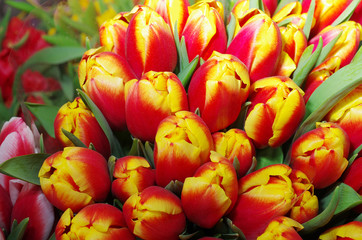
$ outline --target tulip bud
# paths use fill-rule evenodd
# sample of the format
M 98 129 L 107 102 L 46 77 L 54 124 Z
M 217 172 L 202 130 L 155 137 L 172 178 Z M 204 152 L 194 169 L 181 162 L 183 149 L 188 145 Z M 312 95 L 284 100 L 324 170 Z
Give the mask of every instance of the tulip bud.
M 303 92 L 290 78 L 281 76 L 271 77 L 259 80 L 252 85 L 249 100 L 251 104 L 248 110 L 245 122 L 245 133 L 253 140 L 254 144 L 257 148 L 263 148 L 267 146 L 276 147 L 280 146 L 290 138 L 295 131 L 303 117 L 305 112 L 305 105 L 302 96 Z
M 186 177 L 191 177 L 200 166 L 209 160 L 210 150 L 214 150 L 213 141 L 211 133 L 202 119 L 194 113 L 186 111 L 181 111 L 164 119 L 159 125 L 155 139 L 154 158 L 156 169 L 156 179 L 157 185 L 165 187 L 171 180 L 178 180 L 183 182 Z
M 186 92 L 182 84 L 176 75 L 170 72 L 156 72 L 150 71 L 143 75 L 143 77 L 139 80 L 133 80 L 126 83 L 126 121 L 128 129 L 133 136 L 142 140 L 147 141 L 154 142 L 154 140 L 159 123 L 166 117 L 172 115 L 181 110 L 188 110 L 188 104 Z
M 11 225 L 10 218 L 11 220 L 12 203 L 8 192 L 0 185 L 0 232 L 2 232 L 1 229 L 3 229 L 7 232 L 11 231 L 10 230 Z M 1 240 L 1 236 L 0 238 Z
M 108 173 L 107 162 L 102 155 L 90 149 L 78 147 L 68 147 L 61 151 L 56 153 L 47 158 L 44 162 L 39 172 L 40 184 L 43 191 L 48 200 L 56 207 L 64 212 L 68 208 L 72 208 L 72 211 L 77 212 L 84 207 L 95 202 L 101 202 L 105 200 L 110 189 L 110 178 Z
M 65 104 L 59 109 L 54 122 L 54 129 L 56 138 L 61 142 L 64 147 L 73 146 L 75 145 L 66 137 L 62 131 L 63 129 L 73 134 L 87 146 L 92 143 L 97 151 L 101 153 L 105 157 L 109 157 L 110 153 L 110 145 L 106 136 L 92 112 L 87 108 L 83 102 L 80 97 L 76 97 L 73 102 L 69 102 Z
M 353 221 L 342 225 L 331 228 L 320 235 L 319 238 L 321 240 L 328 240 L 332 239 L 339 240 L 351 239 L 355 239 L 357 240 L 361 238 L 362 234 L 362 222 L 357 221 Z
M 342 175 L 348 164 L 347 159 L 350 145 L 348 136 L 337 124 L 325 122 L 327 123 L 316 123 L 317 128 L 306 133 L 297 139 L 292 145 L 291 162 L 292 169 L 300 170 L 305 173 L 310 181 L 317 189 L 324 188 L 332 184 Z
M 113 175 L 115 179 L 112 184 L 112 193 L 123 203 L 132 195 L 141 192 L 146 188 L 155 184 L 155 174 L 151 167 L 145 158 L 137 156 L 127 156 L 119 159 L 116 162 L 114 170 Z
M 336 26 L 327 26 L 314 37 L 309 41 L 309 45 L 314 44 L 314 49 L 316 49 L 318 44 L 319 39 L 322 38 L 324 47 L 326 45 L 341 33 L 341 35 L 331 50 L 326 57 L 327 58 L 335 56 L 339 57 L 341 59 L 341 63 L 340 68 L 350 63 L 353 58 L 359 47 L 359 43 L 362 38 L 361 32 L 362 28 L 361 25 L 352 21 L 348 21 L 343 23 Z
M 273 15 L 272 20 L 278 23 L 293 15 L 300 15 L 302 12 L 302 4 L 298 1 L 294 1 L 287 4 L 276 13 Z
M 236 173 L 232 164 L 225 158 L 220 156 L 221 160 L 217 159 L 217 156 L 214 160 L 213 155 L 218 154 L 213 151 L 210 157 L 212 161 L 204 164 L 196 171 L 193 177 L 186 178 L 182 189 L 181 198 L 182 205 L 187 218 L 192 222 L 203 228 L 211 228 L 220 220 L 223 215 L 231 210 L 236 202 L 238 194 L 238 185 Z
M 274 165 L 271 165 L 251 173 L 243 177 L 239 181 L 239 195 L 235 206 L 229 215 L 229 217 L 232 221 L 244 234 L 247 239 L 255 239 L 262 234 L 270 221 L 275 217 L 285 215 L 292 207 L 296 201 L 297 197 L 292 186 L 292 183 L 289 177 L 292 170 L 289 166 L 282 164 L 278 164 Z
M 310 97 L 317 87 L 330 77 L 330 76 L 340 69 L 341 60 L 340 57 L 334 56 L 327 59 L 322 63 L 318 66 L 313 69 L 309 74 L 304 87 L 305 93 L 304 98 L 305 104 L 309 99 Z
M 100 44 L 105 47 L 107 51 L 113 52 L 125 58 L 126 57 L 125 50 L 125 38 L 127 30 L 128 25 L 131 18 L 132 14 L 124 12 L 117 14 L 114 18 L 104 22 L 101 26 L 99 30 L 100 40 Z
M 352 152 L 359 147 L 362 143 L 362 134 L 358 134 L 362 132 L 362 85 L 360 85 L 353 90 L 346 96 L 335 105 L 325 117 L 325 120 L 329 122 L 335 122 L 346 132 L 349 137 L 350 141 L 350 152 Z
M 225 52 L 227 44 L 227 38 L 226 31 L 223 19 L 223 6 L 219 1 L 211 0 L 203 0 L 205 1 L 200 1 L 189 7 L 189 15 L 182 33 L 185 38 L 186 48 L 188 53 L 189 61 L 193 60 L 198 55 L 206 61 L 215 50 L 221 53 Z
M 179 239 L 179 234 L 183 233 L 186 223 L 186 219 L 181 204 L 181 200 L 171 192 L 163 188 L 156 186 L 152 186 L 145 189 L 140 193 L 132 195 L 123 205 L 123 211 L 125 220 L 131 232 L 142 239 L 154 240 L 163 239 L 173 240 Z
M 307 46 L 307 39 L 303 31 L 295 25 L 293 24 L 289 24 L 285 27 L 281 27 L 280 30 L 283 42 L 283 51 L 285 51 L 294 62 L 297 66 L 299 62 L 299 60 L 304 51 Z
M 174 27 L 177 22 L 177 26 L 178 34 L 180 37 L 186 22 L 189 15 L 188 10 L 189 2 L 186 0 L 145 0 L 144 5 L 146 5 L 152 8 L 162 16 L 165 21 L 170 27 L 173 33 L 173 31 Z
M 239 165 L 239 169 L 236 169 L 239 177 L 244 176 L 252 166 L 253 158 L 255 155 L 255 149 L 250 138 L 246 134 L 243 130 L 237 129 L 230 129 L 225 133 L 221 132 L 217 132 L 212 135 L 213 137 L 215 147 L 215 151 L 224 156 L 233 164 L 235 158 L 237 158 Z
M 292 184 L 294 190 L 297 195 L 298 200 L 292 208 L 289 214 L 291 218 L 302 224 L 303 223 L 308 221 L 316 216 L 317 216 L 319 207 L 318 200 L 317 196 L 314 193 L 314 186 L 310 182 L 307 176 L 301 171 L 297 170 L 293 170 L 289 177 L 291 178 Z
M 254 8 L 251 9 L 250 6 L 250 1 L 248 0 L 238 0 L 233 7 L 231 12 L 234 14 L 237 19 L 243 18 L 244 15 L 251 11 L 258 10 Z M 265 4 L 265 0 L 263 0 L 264 13 L 270 16 L 270 12 L 268 8 L 267 8 Z M 238 31 L 240 28 L 237 30 Z M 274 1 L 276 0 L 272 0 Z M 260 12 L 262 12 L 261 10 Z M 238 25 L 237 23 L 236 25 Z
M 103 52 L 103 48 L 89 50 L 84 54 L 82 60 L 80 61 L 78 73 L 80 85 L 98 107 L 101 111 L 108 122 L 111 128 L 119 130 L 125 128 L 125 105 L 124 86 L 126 82 L 136 77 L 126 60 L 117 54 L 109 52 Z
M 172 72 L 176 66 L 177 62 L 177 52 L 171 29 L 160 15 L 156 11 L 149 7 L 145 6 L 136 6 L 135 14 L 134 15 L 129 23 L 126 36 L 126 52 L 127 60 L 130 64 L 136 75 L 139 78 L 145 73 L 149 71 L 168 71 Z
M 55 218 L 53 205 L 49 202 L 43 193 L 40 187 L 36 185 L 29 183 L 24 183 L 20 192 L 14 204 L 12 212 L 11 221 L 12 223 L 15 219 L 19 223 L 26 218 L 30 218 L 28 223 L 22 239 L 25 240 L 32 240 L 36 239 L 41 240 L 45 240 L 49 239 L 53 226 Z
M 248 71 L 244 64 L 234 56 L 227 54 L 222 54 L 214 52 L 212 56 L 202 65 L 198 69 L 194 74 L 191 80 L 188 90 L 188 94 L 190 106 L 190 111 L 194 112 L 198 107 L 202 118 L 208 126 L 212 133 L 227 127 L 236 120 L 240 112 L 242 104 L 245 102 L 249 94 L 250 83 Z
M 259 79 L 271 76 L 275 73 L 282 50 L 282 44 L 281 35 L 278 26 L 266 14 L 260 13 L 242 21 L 243 23 L 240 30 L 234 38 L 228 48 L 226 53 L 234 55 L 240 59 L 245 64 L 249 71 L 251 83 L 252 83 Z
M 268 240 L 272 239 L 285 240 L 302 240 L 301 236 L 296 232 L 304 228 L 301 224 L 294 220 L 290 218 L 284 216 L 280 216 L 275 218 L 271 221 L 269 223 L 263 234 L 256 239 L 261 240 Z
M 55 235 L 56 239 L 92 239 L 115 240 L 119 239 L 130 240 L 135 240 L 136 238 L 132 234 L 127 227 L 121 210 L 111 205 L 100 203 L 87 206 L 82 209 L 74 216 L 73 211 L 69 208 L 63 213 L 55 229 Z

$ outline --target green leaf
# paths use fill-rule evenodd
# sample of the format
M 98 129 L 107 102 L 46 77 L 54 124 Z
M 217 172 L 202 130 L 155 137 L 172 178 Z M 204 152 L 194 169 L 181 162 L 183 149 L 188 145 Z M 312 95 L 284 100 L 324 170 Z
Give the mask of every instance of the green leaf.
M 61 129 L 63 133 L 75 146 L 80 147 L 87 148 L 87 147 L 80 139 L 70 132 L 66 130 L 63 128 Z
M 339 187 L 337 186 L 333 192 L 331 199 L 328 204 L 327 206 L 322 212 L 312 219 L 302 224 L 304 228 L 299 232 L 301 235 L 308 234 L 319 228 L 324 226 L 325 225 L 330 221 L 334 214 L 338 204 L 339 198 Z
M 330 52 L 340 37 L 342 33 L 341 31 L 340 34 L 337 36 L 325 46 L 323 48 L 317 60 L 315 65 L 318 66 L 325 60 L 327 56 Z
M 7 29 L 11 15 L 11 10 L 12 9 L 8 8 L 3 18 L 0 23 L 0 49 L 1 51 L 2 42 L 6 34 Z
M 351 62 L 352 63 L 358 62 L 362 61 L 362 46 L 360 41 L 360 45 L 359 49 L 353 58 Z
M 29 221 L 29 217 L 28 217 L 26 218 L 25 218 L 18 224 L 16 219 L 14 219 L 11 229 L 11 231 L 8 237 L 7 236 L 7 240 L 22 240 Z
M 362 143 L 359 147 L 354 150 L 352 154 L 351 153 L 348 161 L 349 161 L 348 167 L 349 166 L 351 166 L 355 159 L 358 157 L 359 153 L 362 149 Z
M 107 163 L 110 177 L 111 181 L 113 181 L 113 174 L 115 166 L 115 165 L 117 158 L 114 156 L 110 156 L 108 159 Z
M 50 240 L 56 240 L 55 233 L 53 233 L 49 239 Z
M 358 215 L 353 221 L 355 221 L 362 222 L 362 213 Z
M 227 38 L 228 40 L 227 45 L 228 47 L 233 39 L 234 33 L 235 33 L 236 19 L 235 15 L 232 12 L 230 15 L 230 21 L 226 28 L 227 34 Z
M 97 30 L 96 30 L 89 25 L 85 24 L 84 23 L 75 21 L 64 15 L 61 15 L 60 18 L 61 22 L 62 21 L 70 27 L 75 29 L 86 34 L 91 36 L 95 36 L 98 34 Z
M 40 149 L 40 153 L 46 153 L 44 144 L 44 140 L 43 133 L 41 133 L 40 136 L 39 143 Z
M 184 87 L 186 88 L 186 87 L 189 83 L 196 68 L 198 64 L 199 60 L 199 56 L 197 56 L 189 63 L 188 63 L 186 67 L 181 71 L 180 71 L 178 75 L 177 75 L 181 82 Z
M 23 46 L 25 44 L 29 37 L 30 31 L 26 31 L 24 35 L 16 42 L 15 43 L 11 43 L 10 42 L 9 47 L 15 50 L 17 50 Z
M 252 0 L 254 1 L 249 1 L 249 9 L 254 9 L 252 8 L 260 9 L 258 10 L 264 11 L 264 7 L 263 2 L 262 0 Z
M 335 212 L 335 215 L 345 212 L 361 204 L 362 204 L 362 199 L 361 195 L 360 195 L 351 187 L 346 184 L 342 183 L 338 186 L 340 186 L 339 196 L 339 200 L 337 208 Z
M 138 156 L 138 143 L 139 139 L 135 138 L 133 138 L 132 144 L 131 148 L 128 153 L 127 156 Z
M 356 8 L 361 1 L 362 0 L 353 0 L 338 17 L 331 25 L 334 26 L 336 26 L 344 22 L 349 20 L 353 13 Z
M 188 52 L 187 52 L 185 40 L 184 36 L 183 35 L 180 42 L 179 38 L 177 27 L 177 22 L 176 20 L 174 27 L 174 38 L 177 51 L 178 55 L 180 72 L 182 72 L 189 64 Z
M 264 149 L 259 149 L 256 153 L 257 165 L 255 170 L 257 170 L 270 165 L 283 163 L 283 152 L 281 148 L 282 147 L 274 148 L 268 147 Z
M 55 137 L 54 128 L 54 121 L 58 112 L 59 108 L 56 106 L 49 105 L 45 105 L 33 103 L 25 103 L 27 107 L 30 111 L 36 117 L 47 132 L 50 136 L 54 138 Z
M 293 19 L 291 18 L 287 18 L 281 21 L 277 24 L 279 26 L 277 27 L 282 27 L 287 25 L 292 22 Z
M 323 42 L 321 37 L 320 36 L 318 45 L 315 51 L 311 54 L 310 55 L 311 50 L 310 47 L 314 47 L 315 46 L 311 45 L 305 49 L 305 50 L 302 55 L 297 67 L 293 75 L 293 80 L 298 86 L 302 86 L 304 82 L 308 75 L 314 67 L 317 60 L 321 52 L 323 46 Z M 303 56 L 305 52 L 306 54 L 307 55 Z
M 0 164 L 0 172 L 7 175 L 26 181 L 40 186 L 40 182 L 38 176 L 39 171 L 45 159 L 51 155 L 49 154 L 39 153 L 35 154 L 24 155 L 17 157 L 12 158 Z
M 113 134 L 113 133 L 107 121 L 100 110 L 99 109 L 89 97 L 86 93 L 79 89 L 76 90 L 83 101 L 92 112 L 106 135 L 111 147 L 111 151 L 113 156 L 119 157 L 124 156 L 122 149 L 118 141 Z
M 42 38 L 47 42 L 53 45 L 60 46 L 81 46 L 80 42 L 76 39 L 72 38 L 72 37 L 61 34 L 57 34 L 53 35 L 43 35 Z
M 152 147 L 150 142 L 146 141 L 145 144 L 145 150 L 146 158 L 150 163 L 151 161 L 151 168 L 155 168 L 154 160 L 154 156 L 153 147 Z
M 307 39 L 309 39 L 310 32 L 314 18 L 315 4 L 315 0 L 311 0 L 307 15 L 306 21 L 304 27 L 303 26 L 303 31 Z

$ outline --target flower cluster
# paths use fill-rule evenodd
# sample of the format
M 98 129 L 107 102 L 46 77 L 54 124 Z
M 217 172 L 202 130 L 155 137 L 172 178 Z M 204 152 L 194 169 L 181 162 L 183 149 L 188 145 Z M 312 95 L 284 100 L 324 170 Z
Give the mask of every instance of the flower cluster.
M 261 1 L 247 0 L 231 1 L 201 0 L 191 4 L 185 0 L 146 0 L 140 4 L 105 21 L 99 28 L 99 44 L 85 51 L 78 65 L 79 96 L 58 108 L 50 127 L 62 147 L 61 151 L 45 153 L 34 123 L 31 130 L 21 118 L 13 118 L 3 126 L 0 136 L 0 173 L 0 196 L 0 240 L 14 233 L 14 219 L 18 222 L 29 217 L 24 239 L 48 239 L 52 233 L 54 239 L 143 239 L 147 240 L 176 239 L 361 239 L 362 186 L 361 182 L 362 102 L 361 2 L 349 0 L 332 0 L 327 3 L 320 0 L 288 1 L 266 0 Z M 22 162 L 36 169 L 26 174 L 13 168 Z M 25 201 L 34 202 L 35 209 L 26 206 Z M 44 124 L 43 116 L 37 112 L 40 124 Z

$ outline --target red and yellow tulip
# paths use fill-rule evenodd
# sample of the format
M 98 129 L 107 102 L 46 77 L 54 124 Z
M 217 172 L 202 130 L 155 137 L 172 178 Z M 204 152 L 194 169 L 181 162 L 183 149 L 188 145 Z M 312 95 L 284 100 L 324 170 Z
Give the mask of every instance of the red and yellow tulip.
M 278 164 L 268 166 L 253 172 L 243 177 L 239 181 L 239 195 L 236 204 L 231 212 L 228 216 L 237 227 L 241 229 L 247 239 L 253 240 L 263 233 L 269 222 L 277 216 L 282 216 L 289 212 L 297 200 L 297 195 L 294 190 L 289 176 L 292 170 L 289 166 L 282 164 Z
M 237 171 L 239 178 L 245 175 L 251 167 L 253 162 L 253 158 L 255 155 L 255 149 L 253 144 L 250 138 L 246 135 L 245 131 L 238 129 L 231 129 L 226 132 L 216 132 L 212 135 L 214 141 L 215 151 L 228 159 L 232 164 L 237 157 L 239 164 L 239 168 L 235 170 Z
M 326 231 L 319 236 L 319 240 L 331 240 L 329 239 L 338 240 L 347 240 L 351 239 L 356 240 L 360 239 L 362 235 L 362 222 L 357 221 L 353 221 L 343 225 L 337 226 L 330 229 Z
M 278 23 L 294 15 L 300 15 L 302 12 L 302 4 L 298 1 L 293 1 L 287 4 L 276 13 L 273 15 L 272 20 Z
M 76 97 L 73 102 L 69 102 L 65 104 L 59 109 L 54 122 L 54 129 L 56 138 L 61 142 L 64 147 L 69 147 L 75 145 L 65 136 L 61 129 L 63 129 L 73 134 L 87 146 L 89 146 L 91 142 L 97 151 L 101 153 L 104 157 L 108 158 L 110 154 L 110 145 L 105 134 L 99 124 L 97 120 L 93 114 L 86 106 L 83 102 L 80 97 Z
M 257 148 L 263 148 L 267 146 L 276 147 L 280 146 L 290 138 L 295 131 L 303 117 L 305 112 L 305 104 L 303 98 L 303 92 L 289 77 L 277 76 L 262 79 L 255 82 L 251 87 L 251 91 L 249 99 L 251 102 L 245 122 L 245 132 L 253 141 Z
M 116 162 L 113 173 L 114 179 L 112 183 L 112 193 L 123 203 L 132 195 L 140 192 L 146 188 L 155 184 L 155 175 L 154 171 L 149 164 L 145 158 L 137 156 L 124 156 L 126 157 L 119 158 Z
M 211 161 L 204 164 L 196 171 L 193 177 L 189 177 L 185 179 L 182 190 L 181 197 L 182 206 L 188 219 L 192 222 L 203 228 L 212 228 L 221 218 L 225 214 L 231 210 L 235 204 L 238 194 L 238 185 L 236 172 L 232 164 L 225 158 L 221 156 L 213 157 L 214 154 L 219 155 L 215 152 L 212 152 L 210 157 Z
M 317 128 L 306 133 L 297 139 L 292 145 L 291 158 L 291 165 L 293 169 L 300 170 L 305 173 L 311 182 L 317 189 L 324 188 L 332 184 L 342 175 L 348 164 L 347 158 L 348 156 L 350 145 L 348 135 L 337 124 L 326 122 L 316 123 Z
M 132 195 L 123 205 L 123 211 L 125 220 L 131 232 L 138 237 L 143 239 L 154 240 L 165 239 L 174 240 L 179 239 L 179 235 L 183 232 L 186 225 L 186 219 L 182 208 L 181 201 L 175 194 L 159 186 L 152 186 L 145 189 L 140 193 Z
M 149 71 L 168 71 L 172 72 L 176 66 L 177 62 L 177 54 L 176 47 L 170 26 L 165 21 L 156 11 L 149 7 L 144 5 L 138 5 L 133 10 L 135 13 L 129 23 L 126 36 L 126 55 L 127 59 L 138 79 L 145 73 Z
M 133 136 L 144 141 L 154 142 L 154 140 L 159 123 L 166 117 L 174 114 L 179 111 L 188 110 L 188 102 L 186 92 L 182 84 L 176 75 L 171 72 L 157 72 L 151 71 L 144 74 L 140 80 L 132 80 L 126 83 L 126 118 L 127 128 Z
M 105 200 L 110 190 L 111 183 L 109 174 L 108 173 L 107 162 L 103 156 L 95 151 L 86 148 L 76 147 L 68 147 L 52 155 L 45 160 L 39 172 L 40 183 L 42 190 L 47 198 L 54 206 L 63 211 L 69 208 L 71 208 L 73 212 L 77 212 L 84 207 L 95 202 L 101 202 Z
M 296 232 L 304 228 L 301 224 L 294 220 L 290 218 L 284 216 L 280 216 L 275 218 L 271 221 L 269 223 L 263 234 L 258 237 L 257 240 L 269 240 L 273 239 L 284 240 L 302 240 L 301 236 Z
M 362 134 L 357 134 L 362 132 L 362 84 L 352 91 L 345 97 L 336 104 L 325 117 L 325 121 L 333 122 L 337 123 L 347 134 L 350 140 L 350 152 L 352 152 L 359 147 L 362 143 Z
M 136 238 L 127 227 L 122 211 L 115 207 L 108 204 L 98 203 L 87 206 L 82 209 L 74 216 L 73 211 L 69 208 L 63 213 L 55 229 L 55 236 L 57 240 L 80 239 L 94 239 L 115 240 L 119 239 L 130 240 L 135 240 Z
M 226 53 L 234 55 L 240 59 L 246 66 L 249 70 L 250 78 L 252 83 L 259 79 L 266 77 L 273 76 L 276 71 L 278 62 L 282 51 L 282 41 L 280 32 L 278 27 L 274 21 L 270 17 L 263 13 L 259 13 L 250 17 L 247 13 L 242 20 L 238 21 L 242 23 L 241 28 L 236 34 L 226 52 Z
M 155 139 L 154 158 L 156 169 L 156 181 L 159 186 L 165 186 L 172 180 L 184 181 L 185 178 L 192 177 L 197 169 L 203 164 L 209 160 L 210 151 L 214 148 L 212 136 L 207 126 L 199 116 L 191 112 L 185 111 L 181 111 L 164 119 L 159 125 Z
M 78 73 L 80 86 L 88 95 L 101 111 L 112 129 L 120 130 L 125 128 L 126 124 L 125 115 L 125 105 L 124 86 L 127 81 L 136 78 L 136 76 L 128 63 L 123 57 L 111 52 L 104 52 L 105 48 L 100 48 L 96 49 L 91 49 L 84 53 L 82 60 L 80 61 Z
M 188 96 L 190 107 L 190 111 L 194 112 L 198 107 L 200 111 L 201 117 L 208 126 L 212 133 L 227 127 L 236 120 L 240 112 L 242 104 L 245 102 L 249 94 L 250 83 L 248 71 L 244 64 L 234 56 L 227 54 L 221 54 L 215 51 L 212 56 L 202 65 L 198 69 L 194 74 L 191 80 L 188 90 Z
M 361 179 L 362 165 L 362 157 L 358 157 L 360 158 L 355 159 L 351 165 L 351 166 L 347 168 L 343 175 L 343 182 L 351 187 L 357 192 L 361 195 L 362 195 L 362 183 Z M 361 204 L 355 208 L 357 212 L 362 213 L 362 204 Z
M 227 44 L 227 37 L 223 17 L 223 7 L 220 1 L 212 0 L 202 0 L 189 7 L 189 15 L 182 33 L 185 39 L 186 47 L 188 53 L 189 61 L 191 61 L 198 55 L 206 61 L 215 50 L 221 53 L 225 52 Z

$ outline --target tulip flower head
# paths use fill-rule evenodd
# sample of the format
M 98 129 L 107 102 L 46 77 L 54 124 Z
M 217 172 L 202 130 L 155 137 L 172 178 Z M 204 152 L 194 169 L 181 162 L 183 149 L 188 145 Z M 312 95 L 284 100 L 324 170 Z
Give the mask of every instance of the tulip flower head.
M 61 129 L 63 129 L 73 134 L 87 146 L 92 143 L 97 151 L 101 153 L 103 156 L 108 158 L 110 154 L 110 146 L 107 138 L 94 115 L 86 106 L 83 102 L 80 97 L 76 97 L 73 102 L 69 102 L 65 104 L 59 109 L 54 122 L 54 129 L 56 138 L 61 142 L 64 147 L 71 146 L 75 145 L 65 136 Z
M 155 184 L 155 173 L 145 158 L 137 156 L 126 156 L 117 160 L 115 166 L 113 174 L 114 178 L 115 178 L 112 184 L 112 193 L 123 203 L 132 195 L 141 192 L 146 188 Z
M 305 104 L 303 98 L 303 92 L 289 77 L 277 76 L 262 79 L 252 84 L 249 100 L 251 104 L 248 110 L 245 122 L 245 132 L 253 141 L 256 148 L 263 148 L 267 146 L 278 147 L 289 139 L 297 128 L 305 113 Z
M 317 189 L 324 188 L 334 183 L 342 175 L 348 164 L 347 158 L 348 156 L 350 145 L 348 135 L 337 124 L 326 122 L 319 123 L 316 123 L 317 128 L 306 133 L 297 139 L 292 145 L 291 162 L 292 169 L 300 170 L 305 173 L 311 182 Z
M 244 64 L 234 56 L 227 54 L 221 54 L 215 51 L 212 56 L 195 72 L 191 80 L 188 90 L 188 96 L 190 107 L 190 111 L 194 112 L 198 107 L 200 111 L 201 117 L 208 126 L 212 133 L 227 127 L 236 120 L 240 112 L 242 104 L 245 102 L 249 94 L 250 83 L 248 71 Z
M 124 217 L 128 227 L 133 234 L 143 239 L 155 240 L 162 239 L 174 240 L 179 239 L 179 235 L 183 232 L 186 224 L 186 219 L 182 208 L 181 201 L 178 197 L 171 192 L 158 186 L 152 186 L 145 189 L 140 193 L 134 194 L 124 203 L 123 208 Z
M 128 63 L 123 57 L 111 52 L 104 52 L 105 48 L 99 48 L 97 49 L 91 49 L 84 53 L 82 60 L 80 62 L 78 72 L 80 86 L 88 95 L 101 111 L 112 129 L 120 130 L 126 127 L 125 112 L 125 105 L 124 86 L 127 81 L 136 78 L 136 76 Z
M 357 221 L 353 221 L 342 225 L 331 228 L 320 235 L 319 238 L 321 240 L 325 240 L 334 239 L 338 240 L 349 239 L 360 239 L 362 235 L 362 222 Z
M 71 239 L 94 239 L 115 240 L 117 239 L 132 240 L 136 239 L 128 229 L 124 219 L 122 211 L 115 207 L 107 204 L 98 203 L 87 206 L 82 209 L 74 216 L 73 211 L 69 208 L 63 213 L 55 229 L 55 233 L 56 239 L 62 240 Z
M 179 111 L 188 110 L 188 104 L 186 92 L 181 82 L 175 74 L 170 72 L 158 72 L 150 71 L 143 75 L 143 77 L 139 80 L 132 80 L 126 83 L 126 118 L 127 128 L 133 136 L 144 141 L 154 142 L 154 140 L 159 123 L 166 117 L 174 114 Z
M 95 202 L 101 202 L 105 200 L 111 187 L 110 177 L 108 173 L 107 162 L 103 156 L 97 152 L 86 148 L 76 147 L 68 147 L 61 151 L 56 153 L 47 158 L 44 162 L 39 172 L 40 184 L 43 191 L 48 200 L 56 207 L 64 212 L 67 208 L 71 208 L 73 212 L 77 212 L 84 207 Z
M 186 177 L 192 177 L 197 169 L 203 164 L 209 160 L 210 151 L 214 148 L 212 136 L 209 129 L 201 118 L 197 115 L 191 112 L 185 111 L 181 111 L 164 119 L 159 125 L 155 139 L 154 158 L 156 169 L 156 181 L 157 185 L 165 187 L 171 180 L 177 180 L 183 182 Z
M 296 232 L 304 228 L 301 224 L 294 220 L 290 218 L 284 216 L 280 216 L 278 217 L 277 217 L 271 221 L 269 223 L 263 234 L 258 237 L 257 240 L 268 240 L 272 239 L 285 240 L 302 240 L 301 236 Z

